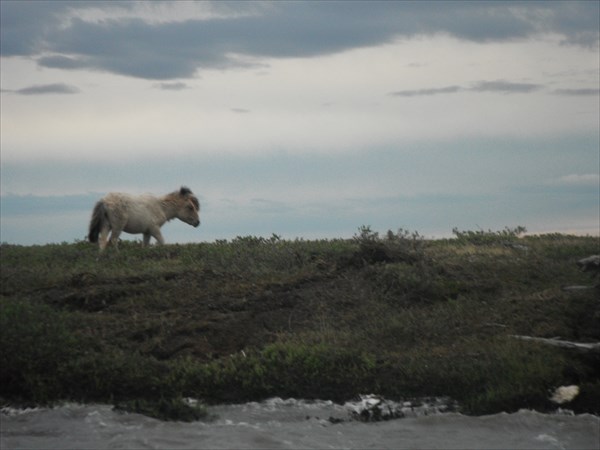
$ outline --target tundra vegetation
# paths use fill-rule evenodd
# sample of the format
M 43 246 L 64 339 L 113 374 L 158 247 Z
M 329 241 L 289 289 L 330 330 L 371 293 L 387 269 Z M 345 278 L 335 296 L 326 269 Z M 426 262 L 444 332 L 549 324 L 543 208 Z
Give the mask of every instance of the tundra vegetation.
M 576 260 L 599 252 L 599 238 L 562 235 L 521 236 L 525 228 L 473 232 L 454 230 L 455 238 L 431 240 L 405 230 L 380 234 L 363 225 L 352 240 L 287 240 L 249 236 L 215 242 L 143 248 L 139 242 L 122 242 L 120 253 L 109 251 L 98 259 L 97 247 L 85 242 L 38 246 L 1 245 L 0 338 L 0 403 L 16 405 L 51 404 L 62 401 L 103 402 L 165 419 L 192 420 L 202 417 L 204 404 L 258 400 L 273 396 L 329 399 L 342 402 L 370 392 L 397 400 L 428 396 L 449 396 L 464 414 L 482 414 L 531 408 L 546 412 L 557 408 L 548 400 L 556 386 L 579 385 L 580 395 L 563 407 L 579 412 L 600 413 L 600 367 L 598 353 L 580 353 L 512 337 L 518 335 L 586 342 L 600 342 L 600 308 L 597 288 L 565 291 L 562 286 L 599 283 L 576 267 Z M 187 397 L 201 400 L 197 405 L 186 401 Z

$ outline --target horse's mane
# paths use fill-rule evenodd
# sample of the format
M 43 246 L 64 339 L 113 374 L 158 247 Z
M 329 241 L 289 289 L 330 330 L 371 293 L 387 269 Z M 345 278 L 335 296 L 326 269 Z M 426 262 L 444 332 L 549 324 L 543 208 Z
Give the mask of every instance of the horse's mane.
M 186 186 L 182 186 L 179 191 L 179 195 L 180 195 L 184 197 L 189 197 L 189 198 L 198 210 L 200 209 L 199 201 L 198 200 L 191 190 L 187 187 Z
M 193 195 L 192 191 L 187 187 L 186 186 L 182 186 L 180 189 L 179 194 L 183 196 Z

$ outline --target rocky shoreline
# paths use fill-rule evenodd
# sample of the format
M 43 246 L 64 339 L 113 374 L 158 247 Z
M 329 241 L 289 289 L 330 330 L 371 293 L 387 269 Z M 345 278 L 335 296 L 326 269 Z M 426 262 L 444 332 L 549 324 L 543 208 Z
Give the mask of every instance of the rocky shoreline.
M 409 417 L 417 417 L 448 412 L 458 411 L 458 404 L 449 398 L 428 398 L 408 400 L 400 402 L 390 400 L 378 395 L 370 394 L 368 395 L 360 395 L 358 400 L 347 402 L 343 405 L 348 411 L 351 418 L 362 422 L 373 422 L 404 418 Z

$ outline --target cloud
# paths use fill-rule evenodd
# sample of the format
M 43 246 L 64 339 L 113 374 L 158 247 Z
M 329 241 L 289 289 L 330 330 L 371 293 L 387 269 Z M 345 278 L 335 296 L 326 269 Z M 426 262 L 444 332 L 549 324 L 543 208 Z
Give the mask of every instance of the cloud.
M 285 214 L 293 211 L 296 209 L 287 204 L 281 201 L 274 201 L 269 199 L 257 198 L 252 198 L 249 203 L 249 205 L 255 213 L 262 214 Z
M 180 82 L 172 82 L 174 83 L 162 82 L 164 83 L 159 83 L 155 85 L 155 87 L 162 90 L 173 91 L 179 91 L 187 89 L 189 89 L 189 87 L 186 83 Z
M 447 87 L 412 90 L 408 90 L 398 91 L 390 93 L 391 96 L 409 97 L 422 96 L 427 96 L 441 94 L 455 93 L 459 92 L 465 89 L 459 86 L 445 86 Z
M 81 58 L 80 59 L 58 55 L 48 56 L 38 58 L 37 62 L 41 66 L 49 68 L 62 69 L 82 69 L 87 67 L 87 64 L 85 63 L 85 59 Z
M 245 114 L 250 113 L 250 111 L 249 109 L 241 108 L 230 108 L 231 111 L 240 114 Z
M 507 41 L 526 38 L 538 34 L 558 34 L 566 44 L 598 46 L 599 35 L 597 20 L 599 9 L 598 2 L 426 2 L 286 2 L 268 3 L 220 2 L 191 5 L 186 2 L 154 2 L 147 4 L 126 2 L 2 2 L 1 40 L 3 56 L 23 56 L 34 58 L 40 66 L 73 70 L 87 69 L 103 71 L 140 78 L 162 80 L 194 77 L 199 70 L 252 66 L 259 58 L 284 58 L 321 56 L 367 46 L 375 46 L 414 36 L 445 34 L 473 42 Z
M 56 84 L 38 85 L 31 86 L 24 88 L 5 92 L 12 92 L 21 95 L 33 95 L 56 94 L 76 94 L 81 91 L 76 87 L 62 83 L 54 83 Z
M 469 90 L 476 92 L 498 92 L 507 94 L 512 93 L 527 93 L 536 91 L 542 88 L 542 86 L 538 84 L 526 83 L 518 83 L 501 80 L 494 81 L 481 81 L 474 84 Z
M 561 176 L 558 180 L 560 184 L 566 185 L 579 186 L 588 186 L 597 187 L 600 191 L 600 174 L 570 174 L 569 175 Z
M 553 92 L 558 95 L 571 96 L 596 96 L 600 95 L 600 89 L 594 88 L 579 88 L 575 89 L 558 89 Z
M 480 81 L 475 83 L 468 87 L 453 85 L 436 88 L 432 88 L 413 90 L 405 90 L 390 92 L 389 96 L 406 97 L 429 96 L 443 94 L 449 94 L 461 92 L 476 92 L 480 93 L 491 92 L 496 92 L 505 94 L 518 93 L 529 93 L 537 91 L 543 88 L 541 84 L 525 83 L 519 83 L 502 80 L 497 80 L 493 81 Z
M 1 195 L 3 214 L 20 216 L 27 215 L 34 215 L 71 212 L 76 211 L 85 211 L 89 213 L 95 202 L 100 198 L 101 194 L 85 194 L 57 196 L 14 195 L 9 193 L 8 195 Z

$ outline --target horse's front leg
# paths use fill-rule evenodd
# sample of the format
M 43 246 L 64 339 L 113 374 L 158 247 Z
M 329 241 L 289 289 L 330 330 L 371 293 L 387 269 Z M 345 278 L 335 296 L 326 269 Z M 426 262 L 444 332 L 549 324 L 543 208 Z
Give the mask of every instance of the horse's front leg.
M 145 247 L 149 246 L 150 240 L 152 235 L 148 232 L 145 232 L 143 236 L 143 246 Z
M 164 245 L 164 237 L 163 239 L 160 229 L 161 228 L 155 227 L 154 228 L 150 230 L 150 235 L 152 235 L 156 240 L 158 245 Z M 146 235 L 144 238 L 145 239 Z M 149 241 L 149 236 L 148 239 Z

